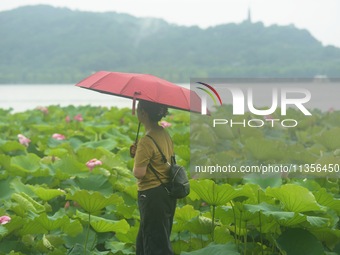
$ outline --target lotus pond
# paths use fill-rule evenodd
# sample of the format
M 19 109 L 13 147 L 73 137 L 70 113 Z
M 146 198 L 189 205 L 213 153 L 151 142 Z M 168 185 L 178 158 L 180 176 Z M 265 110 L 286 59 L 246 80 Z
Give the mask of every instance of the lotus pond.
M 129 147 L 134 141 L 138 124 L 130 109 L 125 109 L 83 106 L 51 106 L 14 114 L 9 110 L 0 110 L 0 254 L 20 255 L 25 254 L 106 254 L 135 254 L 135 241 L 139 224 L 136 181 L 132 174 L 133 161 L 129 155 Z M 171 239 L 175 254 L 264 254 L 268 255 L 285 254 L 331 255 L 340 253 L 340 236 L 339 223 L 340 207 L 339 182 L 337 178 L 298 178 L 288 175 L 271 178 L 203 178 L 190 180 L 192 189 L 190 195 L 178 202 Z M 289 136 L 294 142 L 279 153 L 296 161 L 339 163 L 340 135 L 340 111 L 323 113 L 316 111 L 308 121 L 301 121 L 300 127 L 289 131 L 281 129 L 271 133 L 278 141 Z M 261 147 L 260 144 L 268 144 L 258 128 L 254 133 L 244 130 L 242 137 L 235 135 L 235 130 L 223 131 L 223 137 L 231 141 L 223 156 L 220 151 L 204 151 L 205 156 L 217 157 L 224 156 L 234 161 L 251 160 L 255 163 L 269 160 L 262 155 L 275 155 L 271 152 L 284 147 L 280 142 Z M 173 137 L 178 163 L 189 167 L 190 156 L 199 157 L 196 151 L 192 156 L 189 151 L 190 131 L 189 113 L 173 110 L 163 124 Z M 205 134 L 194 134 L 198 141 L 204 139 Z

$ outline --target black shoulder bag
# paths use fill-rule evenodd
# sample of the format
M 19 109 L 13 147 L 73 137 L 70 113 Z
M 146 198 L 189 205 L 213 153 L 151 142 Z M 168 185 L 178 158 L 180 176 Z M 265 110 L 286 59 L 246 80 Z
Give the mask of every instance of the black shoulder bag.
M 171 164 L 168 162 L 165 156 L 156 142 L 150 135 L 147 135 L 154 143 L 162 156 L 162 159 L 165 164 L 169 164 L 170 168 L 170 179 L 169 186 L 165 185 L 162 181 L 158 175 L 158 171 L 149 164 L 150 168 L 167 191 L 170 196 L 174 198 L 178 198 L 178 199 L 186 197 L 190 192 L 190 185 L 185 168 L 182 166 L 177 165 L 175 158 L 175 156 L 171 156 Z

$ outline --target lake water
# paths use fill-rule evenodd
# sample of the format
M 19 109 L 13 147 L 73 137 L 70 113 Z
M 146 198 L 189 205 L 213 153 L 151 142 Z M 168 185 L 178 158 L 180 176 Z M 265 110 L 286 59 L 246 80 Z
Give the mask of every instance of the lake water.
M 0 108 L 7 109 L 12 108 L 14 113 L 36 108 L 38 106 L 58 105 L 63 106 L 73 105 L 78 106 L 82 105 L 103 106 L 109 107 L 114 106 L 121 108 L 124 107 L 132 108 L 132 100 L 115 96 L 113 96 L 77 87 L 73 84 L 69 84 L 53 85 L 49 84 L 33 85 L 24 85 L 4 84 L 0 86 Z M 339 98 L 340 92 L 340 82 L 325 83 L 323 82 L 319 83 L 317 82 L 305 85 L 312 94 L 312 98 L 308 105 L 311 108 L 317 108 L 326 111 L 330 109 L 340 110 L 340 102 Z M 268 94 L 270 97 L 270 92 L 267 92 L 272 88 L 268 85 L 256 84 L 256 97 L 257 95 L 256 101 L 260 102 L 264 105 L 270 105 L 271 101 L 268 101 Z M 295 86 L 299 87 L 301 84 L 291 84 L 288 86 Z M 180 85 L 189 88 L 189 84 L 178 84 Z
M 63 106 L 73 105 L 78 106 L 82 105 L 103 106 L 112 107 L 110 106 L 125 107 L 132 107 L 132 100 L 127 99 L 100 93 L 77 87 L 73 84 L 52 85 L 48 84 L 34 85 L 17 85 L 11 84 L 9 85 L 0 85 L 0 108 L 7 109 L 12 108 L 14 113 L 36 108 L 38 106 L 58 105 Z

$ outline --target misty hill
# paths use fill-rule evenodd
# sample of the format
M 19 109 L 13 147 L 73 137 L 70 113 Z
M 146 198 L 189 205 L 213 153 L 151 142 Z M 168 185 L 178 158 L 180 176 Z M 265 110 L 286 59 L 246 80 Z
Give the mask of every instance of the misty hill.
M 189 27 L 170 24 L 160 19 L 146 18 L 137 18 L 130 15 L 112 12 L 100 13 L 73 11 L 63 8 L 55 8 L 43 5 L 18 8 L 10 11 L 0 12 L 0 83 L 74 83 L 99 70 L 150 73 L 177 82 L 189 82 L 190 77 L 313 77 L 317 75 L 325 75 L 332 77 L 340 77 L 340 49 L 332 46 L 325 47 L 306 30 L 301 30 L 291 26 L 274 26 L 266 27 L 261 23 L 253 23 L 246 21 L 239 24 L 228 24 L 202 29 L 195 26 Z

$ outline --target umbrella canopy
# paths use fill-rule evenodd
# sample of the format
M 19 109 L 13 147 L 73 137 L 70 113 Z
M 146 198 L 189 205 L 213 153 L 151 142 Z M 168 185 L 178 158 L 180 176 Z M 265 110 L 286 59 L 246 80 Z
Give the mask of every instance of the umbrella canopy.
M 165 105 L 171 108 L 196 112 L 201 112 L 201 101 L 199 97 L 195 92 L 180 86 L 174 84 L 170 82 L 152 75 L 146 74 L 127 73 L 115 72 L 101 71 L 95 73 L 76 84 L 76 86 L 104 93 L 133 99 L 133 112 L 135 107 L 135 101 L 140 99 Z

